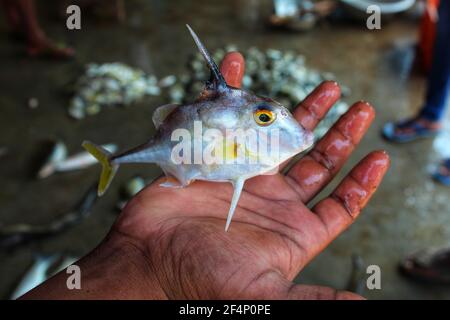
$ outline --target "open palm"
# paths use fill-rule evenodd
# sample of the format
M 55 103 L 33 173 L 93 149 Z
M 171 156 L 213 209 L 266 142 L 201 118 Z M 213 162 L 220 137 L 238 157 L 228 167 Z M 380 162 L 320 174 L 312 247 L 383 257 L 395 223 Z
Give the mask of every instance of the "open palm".
M 287 173 L 254 177 L 246 182 L 229 232 L 223 231 L 232 194 L 232 184 L 197 181 L 185 188 L 177 189 L 160 187 L 161 179 L 151 184 L 130 201 L 113 228 L 113 232 L 127 239 L 141 251 L 161 289 L 161 298 L 185 299 L 196 298 L 210 299 L 249 298 L 293 299 L 310 298 L 357 298 L 358 296 L 329 288 L 314 286 L 294 285 L 292 280 L 302 268 L 353 222 L 378 186 L 389 165 L 388 155 L 381 151 L 372 152 L 357 164 L 331 195 L 319 202 L 311 209 L 306 206 L 318 192 L 325 187 L 339 170 L 363 136 L 374 117 L 374 109 L 364 101 L 353 105 L 307 155 L 291 167 Z M 305 128 L 312 130 L 340 96 L 340 89 L 335 82 L 323 82 L 296 108 L 294 115 Z M 230 85 L 239 87 L 244 68 L 244 61 L 239 53 L 231 53 L 226 56 L 220 68 Z

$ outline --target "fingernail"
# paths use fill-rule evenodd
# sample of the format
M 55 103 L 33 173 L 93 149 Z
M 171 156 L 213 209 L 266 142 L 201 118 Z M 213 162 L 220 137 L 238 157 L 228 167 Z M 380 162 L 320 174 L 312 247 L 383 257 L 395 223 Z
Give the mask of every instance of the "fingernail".
M 338 124 L 338 127 L 342 134 L 347 137 L 352 137 L 354 143 L 359 142 L 371 123 L 374 117 L 373 108 L 369 105 L 359 103 L 355 103 L 343 117 Z

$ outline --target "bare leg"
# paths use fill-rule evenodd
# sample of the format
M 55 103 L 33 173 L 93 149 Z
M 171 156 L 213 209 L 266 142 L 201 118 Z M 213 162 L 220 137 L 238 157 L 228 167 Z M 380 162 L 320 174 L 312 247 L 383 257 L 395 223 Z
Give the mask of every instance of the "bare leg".
M 34 0 L 1 0 L 6 10 L 9 21 L 19 27 L 19 31 L 23 32 L 27 38 L 28 52 L 29 56 L 40 56 L 47 55 L 58 58 L 67 58 L 73 56 L 74 52 L 73 49 L 67 47 L 59 46 L 49 39 L 44 32 L 39 24 L 34 4 Z
M 2 5 L 5 11 L 8 25 L 10 29 L 13 33 L 19 34 L 23 32 L 23 26 L 21 22 L 21 19 L 20 14 L 14 2 L 10 0 L 0 0 L 0 2 Z

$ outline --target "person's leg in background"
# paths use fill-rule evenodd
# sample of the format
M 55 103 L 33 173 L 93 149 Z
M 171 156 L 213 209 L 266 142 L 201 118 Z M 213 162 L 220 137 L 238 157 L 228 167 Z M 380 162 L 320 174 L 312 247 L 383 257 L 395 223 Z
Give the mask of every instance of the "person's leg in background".
M 416 140 L 420 135 L 415 134 L 419 131 L 433 133 L 439 129 L 441 120 L 443 119 L 449 96 L 450 66 L 450 1 L 446 0 L 441 0 L 439 8 L 439 18 L 433 54 L 433 59 L 430 73 L 428 77 L 427 92 L 425 104 L 423 108 L 415 118 L 401 123 L 390 123 L 386 124 L 383 130 L 383 134 L 387 140 L 400 142 Z M 419 251 L 405 258 L 400 265 L 400 271 L 405 275 L 413 279 L 438 284 L 443 284 L 450 285 L 450 248 L 446 247 L 442 248 L 430 248 Z M 432 176 L 437 180 L 447 185 L 450 185 L 450 158 L 443 161 L 439 170 Z
M 433 59 L 438 59 L 439 63 L 433 63 L 431 71 L 431 76 L 428 82 L 429 86 L 427 96 L 427 107 L 422 110 L 421 115 L 425 118 L 438 121 L 444 117 L 445 107 L 449 103 L 450 71 L 450 1 L 441 1 L 440 3 L 438 28 L 436 37 L 437 37 L 435 47 L 436 55 L 433 55 Z M 432 175 L 434 179 L 450 187 L 450 159 L 446 159 L 441 163 L 437 172 Z M 436 57 L 438 55 L 443 58 Z
M 20 14 L 16 6 L 17 5 L 12 5 L 10 4 L 11 0 L 0 0 L 0 2 L 5 12 L 8 26 L 10 28 L 10 32 L 14 34 L 15 35 L 20 35 L 23 31 Z
M 428 78 L 426 102 L 424 107 L 421 111 L 419 117 L 422 117 L 432 122 L 438 122 L 443 118 L 447 101 L 450 81 L 450 2 L 445 0 L 440 2 L 439 11 L 439 19 L 437 27 L 436 38 L 433 53 L 433 62 L 431 67 L 431 71 Z
M 60 58 L 66 58 L 74 55 L 73 49 L 55 43 L 47 37 L 45 33 L 42 29 L 38 21 L 35 7 L 34 0 L 1 0 L 6 12 L 8 21 L 13 31 L 18 31 L 24 33 L 27 39 L 28 53 L 31 56 L 40 56 L 45 55 Z
M 439 7 L 439 17 L 433 54 L 433 60 L 431 70 L 428 76 L 426 100 L 424 106 L 421 110 L 418 115 L 411 119 L 394 123 L 386 123 L 383 129 L 383 135 L 387 140 L 395 142 L 409 142 L 424 137 L 430 137 L 435 135 L 439 132 L 446 108 L 449 102 L 450 76 L 450 1 L 441 1 Z M 450 159 L 447 159 L 442 162 L 438 171 L 432 176 L 438 181 L 450 186 Z
M 383 129 L 383 136 L 388 140 L 394 142 L 409 142 L 422 137 L 430 137 L 436 135 L 441 127 L 441 121 L 444 115 L 448 96 L 450 78 L 450 1 L 441 1 L 439 7 L 439 18 L 437 26 L 435 43 L 433 53 L 433 60 L 431 70 L 428 76 L 427 92 L 424 106 L 417 116 L 410 119 L 394 123 L 387 123 Z

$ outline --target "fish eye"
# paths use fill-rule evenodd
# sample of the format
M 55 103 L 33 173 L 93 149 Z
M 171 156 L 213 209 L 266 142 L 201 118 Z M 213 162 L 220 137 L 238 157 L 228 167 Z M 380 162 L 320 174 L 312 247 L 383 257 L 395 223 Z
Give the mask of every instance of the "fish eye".
M 270 110 L 265 109 L 261 109 L 254 112 L 254 119 L 257 124 L 261 126 L 266 126 L 272 124 L 276 117 L 276 114 Z

